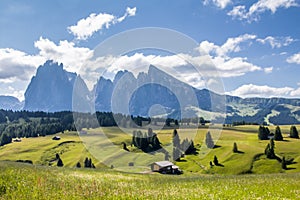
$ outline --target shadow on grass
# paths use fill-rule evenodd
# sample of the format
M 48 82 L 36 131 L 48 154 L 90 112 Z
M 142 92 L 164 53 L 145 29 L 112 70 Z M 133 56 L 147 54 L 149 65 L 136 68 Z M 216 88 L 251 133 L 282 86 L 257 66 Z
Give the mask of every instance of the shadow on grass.
M 187 160 L 183 159 L 178 159 L 180 160 L 176 160 L 176 162 L 187 162 Z
M 291 167 L 287 167 L 286 170 L 292 170 L 297 168 Z
M 233 153 L 243 154 L 246 152 L 244 152 L 239 150 Z
M 213 149 L 220 148 L 222 146 L 218 145 L 214 145 Z
M 217 164 L 215 164 L 215 166 L 224 167 L 224 165 L 219 163 Z

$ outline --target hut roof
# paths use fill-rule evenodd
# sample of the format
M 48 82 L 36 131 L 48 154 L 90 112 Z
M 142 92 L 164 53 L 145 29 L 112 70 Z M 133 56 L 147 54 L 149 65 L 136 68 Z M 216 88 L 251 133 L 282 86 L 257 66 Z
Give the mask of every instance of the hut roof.
M 174 164 L 172 162 L 168 161 L 160 161 L 153 163 L 161 167 L 173 166 Z

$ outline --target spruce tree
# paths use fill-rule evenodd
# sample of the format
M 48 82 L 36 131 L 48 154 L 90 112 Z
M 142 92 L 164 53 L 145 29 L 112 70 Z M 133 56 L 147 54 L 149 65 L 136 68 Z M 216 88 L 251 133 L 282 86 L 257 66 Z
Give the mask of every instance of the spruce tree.
M 265 150 L 265 154 L 267 158 L 272 159 L 276 158 L 275 151 L 275 144 L 274 139 L 270 139 L 270 143 L 267 144 L 269 145 L 267 145 Z
M 286 170 L 287 168 L 287 166 L 286 161 L 284 156 L 283 156 L 281 164 L 282 169 Z
M 261 140 L 267 140 L 269 135 L 269 129 L 263 126 L 259 126 L 258 134 L 258 138 Z
M 213 149 L 215 145 L 211 135 L 209 131 L 208 131 L 206 135 L 206 137 L 205 142 L 207 147 L 212 149 L 212 147 Z
M 59 158 L 57 164 L 58 167 L 63 167 L 64 165 L 62 160 L 60 159 L 62 158 Z
M 76 166 L 77 168 L 81 168 L 81 166 L 80 162 L 77 162 Z
M 219 163 L 217 156 L 215 154 L 213 161 L 213 162 L 216 166 L 220 164 Z
M 176 129 L 174 129 L 173 134 L 173 160 L 176 161 L 180 160 L 181 155 L 180 146 L 180 141 L 178 133 Z
M 236 142 L 234 142 L 233 147 L 233 152 L 236 153 L 238 152 L 238 148 Z
M 294 126 L 291 126 L 290 131 L 290 136 L 291 138 L 295 138 L 299 139 L 299 136 L 296 126 L 292 125 Z
M 280 127 L 278 125 L 275 130 L 274 140 L 278 141 L 282 141 L 283 139 L 283 138 Z
M 84 163 L 84 167 L 87 168 L 89 167 L 89 161 L 88 157 L 86 157 Z

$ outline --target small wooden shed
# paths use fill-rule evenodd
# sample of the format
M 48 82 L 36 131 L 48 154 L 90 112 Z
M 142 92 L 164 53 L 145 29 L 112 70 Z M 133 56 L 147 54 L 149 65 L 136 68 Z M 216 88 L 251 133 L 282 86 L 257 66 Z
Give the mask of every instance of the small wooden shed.
M 154 172 L 158 172 L 164 174 L 182 174 L 182 171 L 179 169 L 180 168 L 171 162 L 169 161 L 159 161 L 157 162 L 153 162 L 155 163 L 151 164 L 151 170 Z

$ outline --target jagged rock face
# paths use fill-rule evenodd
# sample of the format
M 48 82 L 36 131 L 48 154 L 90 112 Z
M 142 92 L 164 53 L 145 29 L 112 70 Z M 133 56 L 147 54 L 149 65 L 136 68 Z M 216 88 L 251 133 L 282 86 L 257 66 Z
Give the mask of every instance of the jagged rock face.
M 111 111 L 111 98 L 113 90 L 113 84 L 111 80 L 100 77 L 100 78 L 95 86 L 94 90 L 95 98 L 95 110 L 98 111 L 102 111 L 107 112 Z
M 179 80 L 151 65 L 146 73 L 144 72 L 139 73 L 136 78 L 130 71 L 119 71 L 115 76 L 113 81 L 102 77 L 99 78 L 92 91 L 89 91 L 84 81 L 74 73 L 71 73 L 64 70 L 62 65 L 48 61 L 45 64 L 39 67 L 36 74 L 32 79 L 25 93 L 25 102 L 24 109 L 36 111 L 57 111 L 68 110 L 88 112 L 99 111 L 119 113 L 131 115 L 150 116 L 168 116 L 174 118 L 179 118 L 200 116 L 210 120 L 225 118 L 225 123 L 231 123 L 235 121 L 241 121 L 261 123 L 265 122 L 277 124 L 300 123 L 300 99 L 270 98 L 243 98 L 217 94 L 206 89 L 197 89 Z
M 0 96 L 0 109 L 9 110 L 13 110 L 13 111 L 17 110 L 21 110 L 23 107 L 23 102 L 20 102 L 17 98 L 10 96 Z
M 55 63 L 51 61 L 47 61 L 46 63 L 38 68 L 36 74 L 32 79 L 25 93 L 25 103 L 24 108 L 25 110 L 40 111 L 48 111 L 50 112 L 66 110 L 72 110 L 72 95 L 74 83 L 77 76 L 75 73 L 71 73 L 64 70 L 62 64 Z

